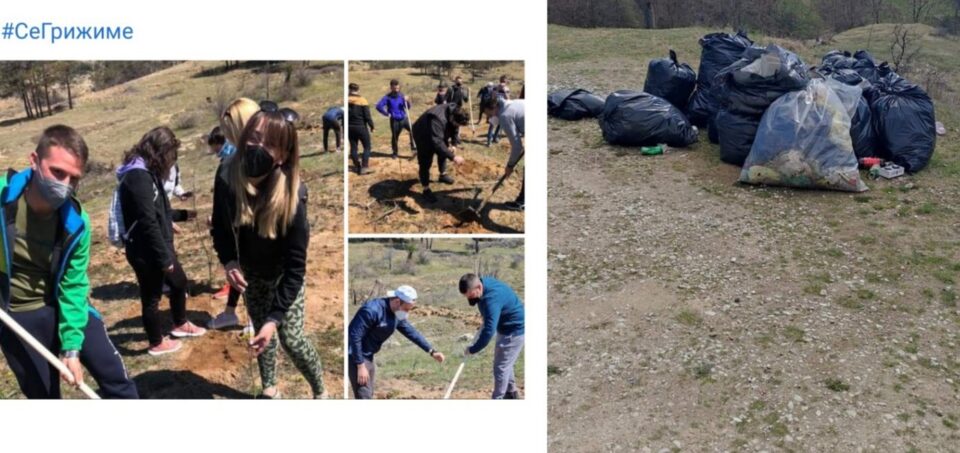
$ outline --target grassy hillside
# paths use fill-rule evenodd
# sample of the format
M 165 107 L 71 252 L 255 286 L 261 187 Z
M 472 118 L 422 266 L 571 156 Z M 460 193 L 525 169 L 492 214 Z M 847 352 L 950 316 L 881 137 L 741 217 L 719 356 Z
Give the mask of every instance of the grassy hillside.
M 478 264 L 483 274 L 494 274 L 514 289 L 522 300 L 524 292 L 524 267 L 522 241 L 482 241 L 479 255 L 475 254 L 472 239 L 435 239 L 429 251 L 423 241 L 411 240 L 407 244 L 380 242 L 350 242 L 350 320 L 367 298 L 381 297 L 389 290 L 405 284 L 413 286 L 420 295 L 417 306 L 410 316 L 411 323 L 440 351 L 446 355 L 448 361 L 440 365 L 400 334 L 395 334 L 377 355 L 377 398 L 426 399 L 442 397 L 461 360 L 461 354 L 483 321 L 476 307 L 470 307 L 456 287 L 463 273 L 476 272 Z M 455 388 L 452 398 L 489 398 L 493 383 L 492 378 L 493 342 L 486 349 L 468 362 Z M 518 386 L 524 388 L 524 359 L 522 354 L 515 367 Z M 406 259 L 412 252 L 412 260 Z
M 402 131 L 399 142 L 399 160 L 389 159 L 392 152 L 389 119 L 375 111 L 374 106 L 389 90 L 389 80 L 400 79 L 402 92 L 408 95 L 414 104 L 411 111 L 414 123 L 424 111 L 433 106 L 438 81 L 435 77 L 421 74 L 414 68 L 371 70 L 363 63 L 352 63 L 348 78 L 361 86 L 361 93 L 370 102 L 375 124 L 372 140 L 371 174 L 360 176 L 352 171 L 349 176 L 349 224 L 351 233 L 514 233 L 523 231 L 523 213 L 503 209 L 503 203 L 514 200 L 520 190 L 523 161 L 517 167 L 517 173 L 507 180 L 488 206 L 482 222 L 463 223 L 457 214 L 467 207 L 476 187 L 484 188 L 483 198 L 502 173 L 509 154 L 509 141 L 505 137 L 489 148 L 485 147 L 487 122 L 475 127 L 476 133 L 469 127 L 461 128 L 462 154 L 468 162 L 456 170 L 451 163 L 448 170 L 456 182 L 449 186 L 435 182 L 439 173 L 434 162 L 431 172 L 432 189 L 440 200 L 432 205 L 422 199 L 417 174 L 418 166 L 410 149 L 408 132 Z M 484 80 L 472 80 L 469 74 L 456 67 L 452 73 L 464 75 L 464 84 L 471 92 L 474 123 L 478 110 L 477 92 L 488 81 L 496 82 L 501 73 L 509 76 L 512 98 L 518 98 L 524 79 L 524 68 L 521 62 L 512 62 L 489 70 Z
M 217 124 L 217 105 L 243 95 L 259 100 L 266 95 L 266 77 L 255 69 L 241 69 L 219 74 L 216 70 L 222 62 L 187 62 L 99 92 L 83 91 L 75 100 L 76 107 L 39 120 L 21 121 L 22 109 L 12 99 L 0 102 L 0 159 L 4 167 L 23 168 L 43 128 L 62 122 L 79 130 L 90 148 L 90 167 L 77 194 L 91 217 L 93 232 L 92 258 L 89 271 L 92 285 L 91 303 L 104 314 L 110 334 L 144 397 L 159 398 L 248 397 L 257 392 L 260 379 L 252 380 L 247 356 L 237 332 L 213 332 L 199 339 L 187 340 L 182 352 L 157 359 L 145 355 L 147 343 L 140 321 L 140 306 L 135 278 L 122 252 L 111 247 L 106 239 L 107 211 L 116 182 L 113 171 L 124 151 L 136 143 L 145 132 L 158 125 L 171 126 L 182 143 L 179 160 L 184 188 L 197 194 L 196 200 L 172 203 L 175 208 L 199 209 L 198 221 L 182 224 L 185 233 L 177 239 L 177 250 L 189 278 L 193 281 L 193 297 L 187 300 L 190 320 L 202 324 L 224 306 L 210 297 L 210 288 L 224 282 L 204 222 L 211 210 L 213 174 L 219 161 L 208 154 L 202 136 Z M 328 389 L 333 396 L 342 394 L 342 161 L 340 154 L 321 154 L 320 117 L 327 107 L 342 103 L 343 66 L 340 62 L 310 64 L 309 83 L 288 93 L 282 105 L 294 107 L 302 116 L 299 134 L 303 178 L 310 189 L 309 217 L 312 225 L 307 278 L 307 327 L 323 358 Z M 284 394 L 295 398 L 310 394 L 305 382 L 287 360 L 281 358 Z M 18 397 L 15 379 L 0 361 L 0 397 Z M 272 94 L 282 83 L 282 73 L 269 75 Z
M 889 181 L 866 181 L 872 190 L 861 195 L 736 185 L 740 169 L 723 163 L 703 132 L 699 143 L 686 150 L 675 149 L 663 156 L 641 157 L 636 150 L 605 145 L 596 121 L 567 122 L 549 119 L 549 202 L 550 324 L 549 379 L 550 447 L 555 451 L 724 450 L 844 451 L 859 448 L 899 451 L 951 450 L 958 440 L 956 399 L 960 396 L 960 316 L 955 285 L 960 277 L 960 238 L 956 200 L 960 194 L 960 116 L 953 95 L 959 87 L 960 43 L 928 34 L 929 28 L 916 26 L 926 33 L 920 62 L 943 70 L 947 82 L 942 97 L 935 99 L 937 119 L 947 126 L 929 168 L 917 174 Z M 695 69 L 699 63 L 698 37 L 715 30 L 700 28 L 665 30 L 587 30 L 549 27 L 549 89 L 584 87 L 603 95 L 617 89 L 642 89 L 648 60 L 663 57 L 671 47 Z M 830 49 L 868 47 L 882 60 L 891 25 L 880 25 L 848 31 L 821 45 L 751 36 L 758 43 L 776 42 L 800 54 L 811 65 Z

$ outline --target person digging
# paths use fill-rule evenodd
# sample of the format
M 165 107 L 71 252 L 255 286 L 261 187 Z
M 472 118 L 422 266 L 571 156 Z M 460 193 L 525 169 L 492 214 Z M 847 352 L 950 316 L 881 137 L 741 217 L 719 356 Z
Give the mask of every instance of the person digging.
M 417 297 L 416 290 L 410 286 L 404 285 L 387 293 L 386 297 L 373 299 L 364 303 L 350 322 L 348 329 L 349 342 L 348 353 L 349 358 L 348 373 L 355 399 L 373 399 L 376 369 L 374 357 L 394 331 L 398 331 L 415 344 L 425 351 L 437 362 L 443 363 L 445 359 L 444 355 L 433 348 L 420 332 L 415 329 L 408 319 L 409 312 L 414 308 Z
M 460 127 L 469 124 L 470 119 L 469 112 L 455 104 L 440 104 L 429 109 L 421 115 L 413 125 L 413 137 L 418 150 L 417 158 L 419 167 L 419 181 L 423 189 L 423 197 L 429 203 L 435 203 L 439 200 L 430 188 L 430 168 L 436 155 L 440 183 L 453 184 L 455 179 L 446 174 L 446 161 L 451 160 L 456 165 L 461 165 L 464 161 L 463 157 L 456 155 L 457 147 L 460 143 L 458 136 Z
M 469 305 L 477 307 L 483 319 L 482 326 L 476 337 L 475 342 L 463 351 L 464 361 L 482 351 L 497 333 L 493 365 L 494 386 L 491 399 L 520 399 L 515 380 L 514 367 L 524 345 L 524 305 L 516 294 L 507 284 L 491 276 L 480 277 L 475 274 L 469 273 L 462 276 L 459 282 L 459 291 L 467 298 Z
M 481 112 L 487 115 L 492 126 L 499 126 L 506 134 L 510 142 L 510 155 L 504 168 L 504 178 L 509 177 L 522 157 L 524 152 L 523 138 L 525 134 L 525 105 L 523 100 L 508 100 L 502 97 L 490 96 L 482 101 L 480 106 Z M 505 207 L 510 210 L 523 211 L 525 206 L 524 189 L 525 181 L 521 183 L 521 189 L 517 197 L 514 201 L 506 203 Z
M 97 383 L 102 398 L 138 399 L 137 386 L 127 375 L 122 359 L 109 338 L 100 315 L 89 303 L 90 282 L 87 271 L 90 260 L 91 228 L 88 215 L 74 195 L 84 172 L 89 153 L 83 138 L 71 127 L 57 124 L 44 130 L 30 159 L 31 166 L 19 172 L 10 169 L 0 180 L 0 308 L 48 351 L 58 355 L 70 374 L 61 377 L 77 387 L 82 382 L 84 366 Z M 24 395 L 28 398 L 59 399 L 61 394 L 58 370 L 46 361 L 41 353 L 15 334 L 12 327 L 0 326 L 0 348 Z

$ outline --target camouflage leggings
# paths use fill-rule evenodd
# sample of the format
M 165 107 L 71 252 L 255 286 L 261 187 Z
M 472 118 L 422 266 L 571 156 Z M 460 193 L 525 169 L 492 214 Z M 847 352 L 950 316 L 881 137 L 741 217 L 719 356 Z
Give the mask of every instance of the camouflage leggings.
M 302 287 L 296 299 L 285 316 L 281 325 L 278 329 L 279 342 L 296 367 L 310 384 L 314 397 L 319 397 L 323 392 L 322 369 L 320 358 L 315 348 L 308 340 L 304 332 L 304 290 Z M 245 292 L 245 301 L 248 313 L 258 333 L 266 320 L 276 294 L 277 281 L 248 277 L 248 286 Z M 277 351 L 278 339 L 275 335 L 265 351 L 258 356 L 258 364 L 263 387 L 268 388 L 277 385 Z

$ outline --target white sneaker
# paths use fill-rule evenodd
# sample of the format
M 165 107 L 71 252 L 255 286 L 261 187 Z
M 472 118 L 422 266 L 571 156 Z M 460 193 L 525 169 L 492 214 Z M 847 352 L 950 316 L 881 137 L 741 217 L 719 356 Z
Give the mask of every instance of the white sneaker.
M 207 323 L 207 327 L 214 330 L 227 328 L 239 325 L 239 319 L 235 313 L 225 311 L 219 314 Z

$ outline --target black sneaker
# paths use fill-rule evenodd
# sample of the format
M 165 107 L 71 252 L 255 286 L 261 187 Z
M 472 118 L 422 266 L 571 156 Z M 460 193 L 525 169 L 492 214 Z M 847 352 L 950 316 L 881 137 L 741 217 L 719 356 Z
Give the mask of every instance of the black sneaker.
M 361 168 L 359 172 L 360 175 L 364 175 L 372 173 L 372 170 L 368 167 L 366 166 Z
M 444 174 L 438 178 L 439 183 L 440 182 L 446 184 L 452 184 L 456 181 L 451 176 Z
M 509 210 L 516 211 L 524 211 L 525 207 L 525 205 L 526 204 L 515 201 L 512 201 L 505 203 L 505 208 Z
M 439 200 L 438 199 L 434 193 L 429 189 L 425 189 L 423 192 L 423 196 L 426 201 L 430 203 L 435 203 Z
M 519 397 L 519 393 L 520 392 L 516 391 L 505 392 L 503 399 L 507 399 L 514 400 L 520 399 Z
M 394 153 L 391 155 L 391 159 L 395 159 L 394 160 L 398 158 L 398 153 Z

